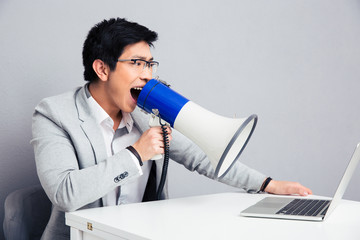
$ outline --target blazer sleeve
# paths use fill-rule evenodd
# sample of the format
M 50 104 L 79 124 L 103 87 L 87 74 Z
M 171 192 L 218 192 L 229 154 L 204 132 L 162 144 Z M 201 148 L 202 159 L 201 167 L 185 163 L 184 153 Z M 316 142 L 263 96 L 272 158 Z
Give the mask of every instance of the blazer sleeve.
M 61 115 L 57 113 L 57 107 L 47 101 L 43 100 L 35 109 L 33 116 L 32 131 L 33 137 L 30 143 L 33 145 L 38 176 L 43 187 L 49 198 L 54 205 L 64 211 L 73 211 L 97 200 L 105 195 L 116 187 L 134 179 L 140 175 L 139 170 L 131 158 L 129 151 L 123 150 L 108 158 L 97 160 L 97 165 L 93 153 L 89 153 L 88 166 L 79 161 L 80 157 L 68 128 L 63 125 Z
M 173 138 L 170 149 L 170 158 L 179 163 L 185 166 L 188 170 L 192 171 L 196 171 L 200 174 L 212 179 L 214 179 L 231 186 L 241 188 L 248 191 L 248 192 L 252 192 L 260 190 L 262 184 L 266 177 L 265 175 L 243 164 L 239 161 L 236 161 L 232 168 L 229 171 L 222 179 L 216 179 L 215 175 L 215 171 L 205 153 L 195 144 L 190 140 L 174 129 L 172 134 Z

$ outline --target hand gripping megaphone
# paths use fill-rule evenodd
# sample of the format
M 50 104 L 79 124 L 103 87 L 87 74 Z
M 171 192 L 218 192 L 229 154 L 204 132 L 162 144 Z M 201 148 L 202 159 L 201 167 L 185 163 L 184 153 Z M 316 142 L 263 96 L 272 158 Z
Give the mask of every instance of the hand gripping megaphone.
M 163 81 L 155 79 L 151 79 L 142 89 L 137 100 L 137 105 L 148 113 L 154 113 L 155 110 L 160 118 L 167 122 L 172 127 L 187 137 L 200 147 L 208 157 L 215 171 L 216 178 L 223 178 L 239 157 L 247 144 L 255 128 L 257 121 L 257 115 L 251 115 L 250 117 L 238 119 L 232 118 L 227 118 L 216 114 L 205 109 L 174 91 Z

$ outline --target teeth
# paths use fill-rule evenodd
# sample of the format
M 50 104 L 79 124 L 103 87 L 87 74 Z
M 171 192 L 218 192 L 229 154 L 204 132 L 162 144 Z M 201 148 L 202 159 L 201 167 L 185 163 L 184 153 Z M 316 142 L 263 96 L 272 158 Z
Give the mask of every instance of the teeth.
M 132 89 L 138 90 L 142 91 L 141 90 L 144 88 L 140 87 L 136 87 Z

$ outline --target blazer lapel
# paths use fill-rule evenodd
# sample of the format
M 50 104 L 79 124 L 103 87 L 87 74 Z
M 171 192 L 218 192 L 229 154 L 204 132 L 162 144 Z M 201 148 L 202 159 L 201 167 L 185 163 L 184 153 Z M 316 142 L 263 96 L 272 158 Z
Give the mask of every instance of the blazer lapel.
M 88 84 L 82 87 L 76 96 L 76 104 L 78 111 L 78 115 L 79 119 L 82 123 L 81 124 L 81 128 L 91 144 L 95 157 L 95 163 L 98 163 L 107 158 L 106 148 L 100 128 L 97 124 L 93 116 L 92 115 L 91 111 L 87 102 L 87 98 L 85 90 L 88 86 Z

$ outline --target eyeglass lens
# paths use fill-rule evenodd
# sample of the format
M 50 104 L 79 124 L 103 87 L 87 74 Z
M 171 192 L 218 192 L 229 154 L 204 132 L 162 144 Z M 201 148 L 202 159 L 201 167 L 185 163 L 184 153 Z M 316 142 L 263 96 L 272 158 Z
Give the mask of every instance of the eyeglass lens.
M 140 69 L 145 70 L 146 67 L 148 67 L 150 71 L 151 70 L 154 74 L 156 72 L 158 64 L 157 62 L 150 62 L 140 59 L 136 59 L 135 61 L 134 59 L 136 66 L 137 66 L 141 67 L 140 68 Z

